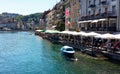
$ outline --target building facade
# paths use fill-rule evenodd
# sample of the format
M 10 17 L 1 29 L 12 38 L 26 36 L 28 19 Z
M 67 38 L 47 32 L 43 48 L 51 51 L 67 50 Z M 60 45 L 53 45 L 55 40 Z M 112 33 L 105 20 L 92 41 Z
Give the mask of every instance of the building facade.
M 69 30 L 70 28 L 71 26 L 72 28 L 71 24 L 70 11 L 70 0 L 64 0 L 65 13 L 65 30 Z
M 55 10 L 51 10 L 46 16 L 47 17 L 46 20 L 46 29 L 48 30 L 52 29 L 53 22 L 55 21 L 53 19 L 54 15 L 53 17 L 54 11 Z
M 65 12 L 64 5 L 64 0 L 60 0 L 57 4 L 56 2 L 56 5 L 50 10 L 44 12 L 43 15 L 42 19 L 40 19 L 40 25 L 41 29 L 45 29 L 56 30 L 54 29 L 58 28 L 59 25 L 58 24 L 62 22 L 63 24 L 65 21 L 65 19 L 64 14 L 65 16 L 64 10 Z
M 52 10 L 54 10 L 54 14 L 53 15 L 54 19 L 52 20 L 55 20 L 53 24 L 57 26 L 58 23 L 61 22 L 65 22 L 64 13 L 64 9 L 65 11 L 64 6 L 64 1 L 62 0 L 56 4 L 53 8 Z
M 78 23 L 77 23 L 79 19 L 80 15 L 79 12 L 80 4 L 80 0 L 70 0 L 70 12 L 71 24 L 70 29 L 75 30 L 77 31 L 78 29 Z
M 77 26 L 79 26 L 79 30 L 88 31 L 115 31 L 119 30 L 117 28 L 118 24 L 117 23 L 118 6 L 117 4 L 119 3 L 116 3 L 120 0 L 80 0 L 80 16 L 81 14 L 79 21 L 78 20 L 79 25 Z

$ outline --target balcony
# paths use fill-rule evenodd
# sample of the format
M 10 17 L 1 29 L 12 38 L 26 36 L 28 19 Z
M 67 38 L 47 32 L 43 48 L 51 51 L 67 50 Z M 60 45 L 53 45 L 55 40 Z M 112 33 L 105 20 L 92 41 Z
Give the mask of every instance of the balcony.
M 117 17 L 117 14 L 111 11 L 106 12 L 102 13 L 101 12 L 101 16 L 108 18 L 112 18 Z
M 87 20 L 102 19 L 103 18 L 116 18 L 117 16 L 118 15 L 110 11 L 107 12 L 101 13 L 100 13 L 96 15 L 90 15 L 82 16 L 80 20 L 80 21 Z
M 103 7 L 107 7 L 108 6 L 108 2 L 105 0 L 101 0 L 100 5 L 105 6 Z
M 86 31 L 116 31 L 116 27 L 88 27 Z M 85 32 L 85 29 L 84 30 Z
M 89 8 L 95 8 L 97 6 L 95 4 L 91 4 L 90 3 Z
M 101 2 L 100 3 L 104 5 L 108 3 L 107 2 L 106 0 L 101 0 Z

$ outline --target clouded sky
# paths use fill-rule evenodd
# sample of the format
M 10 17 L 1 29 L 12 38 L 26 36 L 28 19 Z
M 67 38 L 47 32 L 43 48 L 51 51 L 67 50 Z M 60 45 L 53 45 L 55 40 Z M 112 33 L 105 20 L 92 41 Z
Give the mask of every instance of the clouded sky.
M 61 0 L 0 0 L 0 13 L 4 12 L 17 13 L 21 14 L 26 15 L 39 12 L 44 12 L 44 11 L 52 8 L 56 3 L 60 1 Z

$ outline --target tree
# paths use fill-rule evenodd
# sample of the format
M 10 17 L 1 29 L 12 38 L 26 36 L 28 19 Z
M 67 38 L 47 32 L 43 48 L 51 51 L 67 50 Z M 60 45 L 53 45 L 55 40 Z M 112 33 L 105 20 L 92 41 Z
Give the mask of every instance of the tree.
M 65 30 L 65 23 L 63 22 L 58 22 L 56 29 L 56 30 L 63 31 Z

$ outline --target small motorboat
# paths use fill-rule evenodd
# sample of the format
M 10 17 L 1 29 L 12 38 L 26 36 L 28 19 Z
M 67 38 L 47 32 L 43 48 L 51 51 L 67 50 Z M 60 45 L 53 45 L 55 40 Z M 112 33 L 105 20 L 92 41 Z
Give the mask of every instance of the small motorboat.
M 73 47 L 67 46 L 63 46 L 61 49 L 62 53 L 66 56 L 70 58 L 73 58 L 74 56 L 75 51 L 74 51 Z

